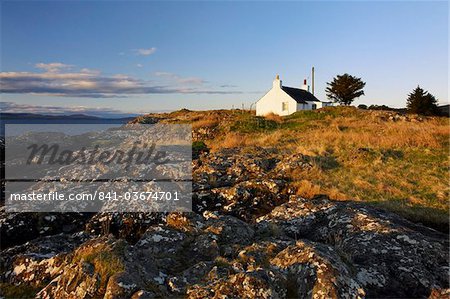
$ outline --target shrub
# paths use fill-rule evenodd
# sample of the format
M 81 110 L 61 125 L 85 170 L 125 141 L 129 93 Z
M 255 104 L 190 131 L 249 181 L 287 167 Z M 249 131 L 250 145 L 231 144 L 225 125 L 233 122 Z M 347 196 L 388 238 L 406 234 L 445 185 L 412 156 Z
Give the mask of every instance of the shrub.
M 205 152 L 209 152 L 209 149 L 205 143 L 206 142 L 200 141 L 194 141 L 192 144 L 192 157 L 195 159 L 199 157 L 201 153 Z

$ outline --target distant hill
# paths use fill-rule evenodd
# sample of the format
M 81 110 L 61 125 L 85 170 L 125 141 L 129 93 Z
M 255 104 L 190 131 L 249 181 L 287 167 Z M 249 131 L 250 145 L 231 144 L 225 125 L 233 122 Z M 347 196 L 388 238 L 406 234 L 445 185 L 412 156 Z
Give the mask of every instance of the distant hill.
M 65 120 L 74 119 L 81 120 L 79 119 L 88 120 L 90 119 L 95 120 L 122 120 L 125 122 L 136 118 L 132 116 L 131 117 L 115 118 L 106 118 L 100 117 L 81 114 L 61 115 L 46 115 L 42 114 L 24 113 L 0 113 L 0 120 L 19 119 L 55 119 L 53 120 L 60 119 Z
M 8 124 L 124 124 L 136 118 L 134 116 L 130 117 L 116 118 L 104 118 L 100 117 L 81 114 L 61 115 L 48 115 L 28 113 L 0 113 L 0 136 L 3 136 L 5 131 L 5 125 Z

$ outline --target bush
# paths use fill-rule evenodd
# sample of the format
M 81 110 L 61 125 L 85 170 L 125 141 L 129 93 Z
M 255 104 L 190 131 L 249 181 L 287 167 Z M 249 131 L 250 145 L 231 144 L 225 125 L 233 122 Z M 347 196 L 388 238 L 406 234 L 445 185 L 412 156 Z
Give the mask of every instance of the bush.
M 194 141 L 192 144 L 192 155 L 193 159 L 197 159 L 200 155 L 201 153 L 205 152 L 209 152 L 209 149 L 205 143 L 206 142 L 200 141 Z
M 368 106 L 364 104 L 361 104 L 357 106 L 359 109 L 367 109 L 368 107 Z
M 395 109 L 385 105 L 371 105 L 367 108 L 370 110 L 381 110 L 390 111 L 394 111 Z

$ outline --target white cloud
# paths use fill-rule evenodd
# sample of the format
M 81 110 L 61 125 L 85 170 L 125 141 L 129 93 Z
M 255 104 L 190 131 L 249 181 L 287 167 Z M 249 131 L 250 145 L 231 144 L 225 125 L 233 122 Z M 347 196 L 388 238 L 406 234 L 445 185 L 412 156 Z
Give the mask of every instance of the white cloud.
M 143 65 L 138 63 L 137 65 L 136 63 L 136 67 L 142 68 L 143 66 Z
M 83 67 L 80 71 L 80 73 L 82 73 L 94 75 L 99 75 L 101 72 L 99 70 L 84 68 Z
M 158 84 L 154 82 L 132 77 L 124 74 L 117 74 L 108 76 L 102 75 L 100 71 L 83 68 L 79 71 L 63 71 L 72 67 L 61 63 L 42 64 L 35 65 L 38 68 L 46 70 L 46 72 L 0 72 L 0 93 L 23 94 L 32 94 L 57 96 L 102 98 L 125 97 L 132 95 L 153 94 L 220 94 L 241 93 L 237 91 L 214 90 L 203 86 L 204 80 L 196 77 L 182 77 L 175 74 L 164 72 L 155 73 L 155 76 L 164 77 L 163 83 Z
M 156 51 L 157 50 L 156 47 L 152 47 L 150 48 L 143 48 L 137 49 L 135 50 L 136 54 L 143 56 L 148 56 L 154 54 Z
M 183 77 L 179 75 L 173 73 L 167 72 L 155 72 L 154 75 L 158 77 L 161 77 L 166 78 L 172 80 L 176 82 L 180 85 L 201 85 L 205 83 L 206 83 L 206 81 L 198 77 Z
M 71 65 L 65 64 L 57 62 L 52 62 L 54 63 L 39 63 L 35 64 L 35 67 L 41 69 L 42 69 L 48 72 L 54 73 L 64 69 L 69 69 L 73 66 Z

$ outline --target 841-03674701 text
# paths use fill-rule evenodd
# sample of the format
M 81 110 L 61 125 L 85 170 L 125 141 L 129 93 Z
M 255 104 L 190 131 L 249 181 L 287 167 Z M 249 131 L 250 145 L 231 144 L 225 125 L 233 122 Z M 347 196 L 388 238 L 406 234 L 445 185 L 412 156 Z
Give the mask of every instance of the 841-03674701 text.
M 104 201 L 117 201 L 121 200 L 130 201 L 179 201 L 179 191 L 132 191 L 126 192 L 106 191 L 94 191 L 96 192 L 80 193 L 71 193 L 67 194 L 62 192 L 52 192 L 42 193 L 38 192 L 20 193 L 11 193 L 9 199 L 12 201 L 62 201 L 66 200 L 73 201 L 93 201 L 97 200 Z

